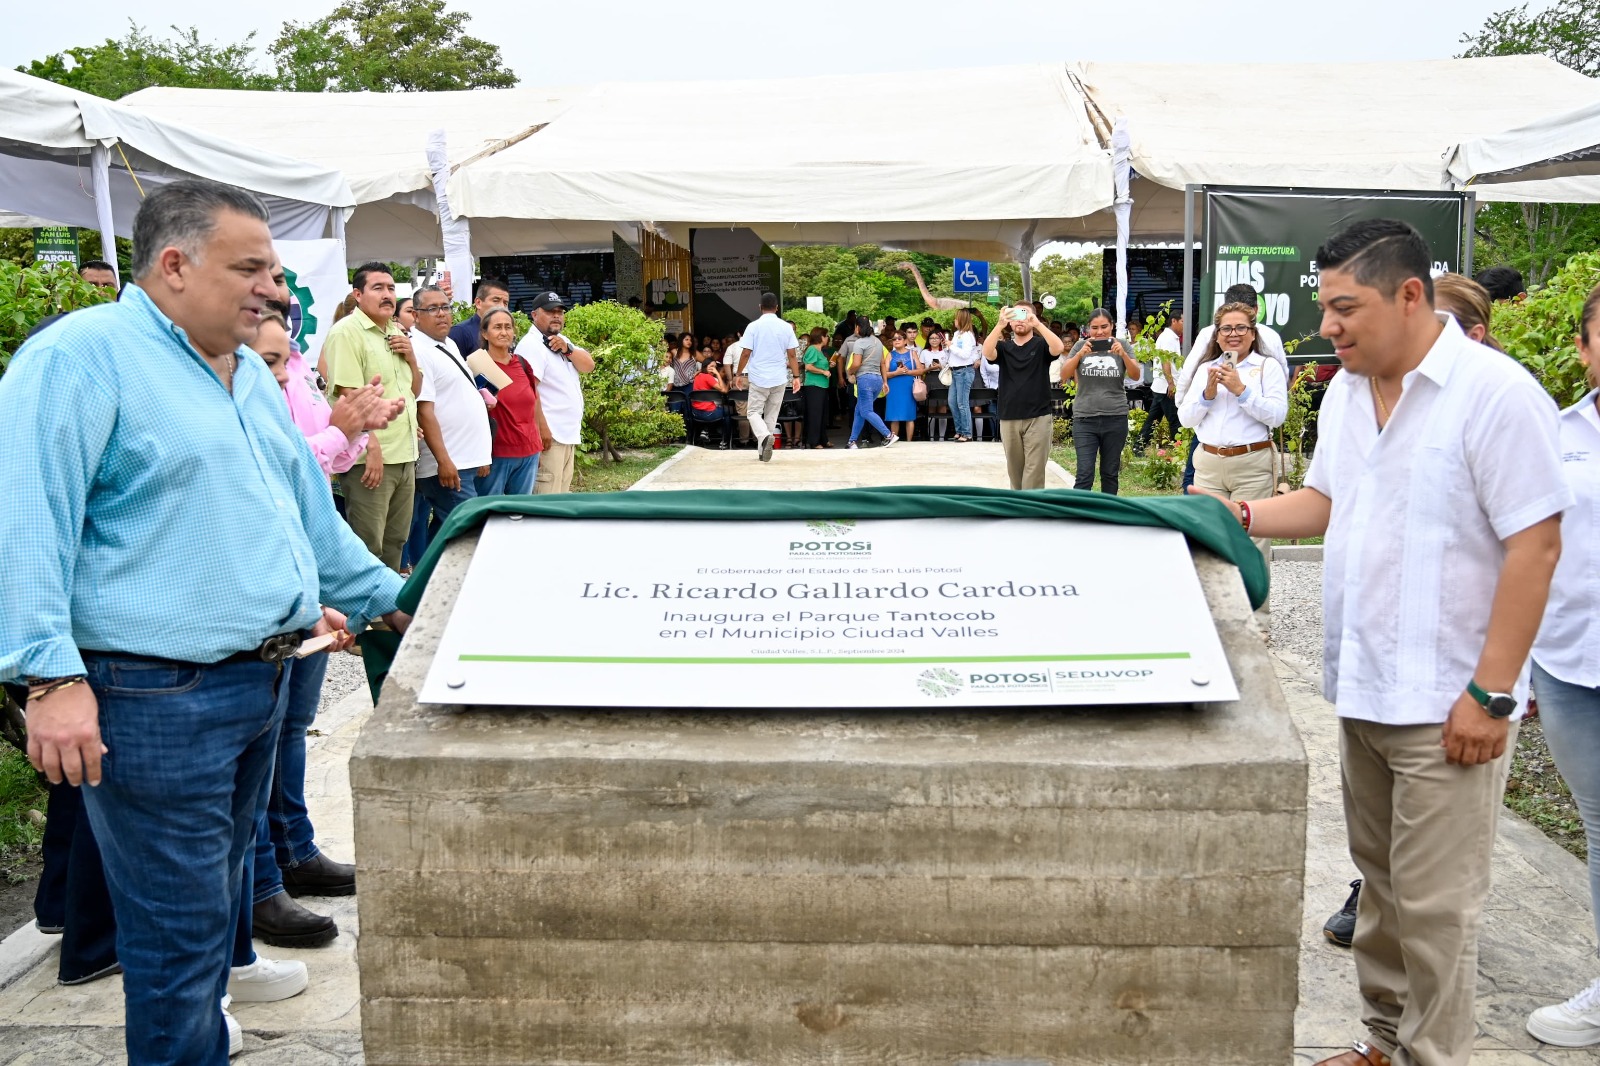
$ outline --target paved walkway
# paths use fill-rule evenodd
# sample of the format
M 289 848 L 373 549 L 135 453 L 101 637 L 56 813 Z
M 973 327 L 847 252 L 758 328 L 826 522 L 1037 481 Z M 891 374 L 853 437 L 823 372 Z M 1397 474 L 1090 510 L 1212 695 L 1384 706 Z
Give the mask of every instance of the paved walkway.
M 1541 1049 L 1522 1028 L 1530 1008 L 1571 993 L 1599 970 L 1590 954 L 1593 937 L 1585 867 L 1526 823 L 1506 812 L 1494 856 L 1494 885 L 1481 951 L 1477 1014 L 1481 1028 L 1475 1066 L 1597 1063 L 1600 1052 Z M 1278 655 L 1279 676 L 1311 762 L 1304 918 L 1295 1062 L 1311 1064 L 1355 1038 L 1358 1007 L 1350 955 L 1324 941 L 1320 924 L 1344 900 L 1353 871 L 1345 851 L 1334 714 L 1318 694 L 1317 666 Z M 55 938 L 40 936 L 28 925 L 0 946 L 0 1063 L 7 1066 L 85 1066 L 123 1062 L 121 977 L 69 990 L 55 985 Z M 829 488 L 865 484 L 1005 484 L 998 445 L 898 445 L 886 451 L 780 453 L 771 464 L 757 464 L 750 454 L 689 450 L 639 488 L 731 487 L 729 474 L 746 467 L 752 472 L 737 487 Z M 313 979 L 307 993 L 283 1003 L 234 1007 L 246 1033 L 241 1066 L 354 1066 L 361 1063 L 354 899 L 307 901 L 338 916 L 342 935 L 326 948 L 304 951 L 264 948 L 271 956 L 306 960 Z M 310 739 L 307 790 L 322 846 L 341 860 L 353 854 L 347 762 L 370 705 L 359 689 L 326 710 L 316 724 L 322 735 Z

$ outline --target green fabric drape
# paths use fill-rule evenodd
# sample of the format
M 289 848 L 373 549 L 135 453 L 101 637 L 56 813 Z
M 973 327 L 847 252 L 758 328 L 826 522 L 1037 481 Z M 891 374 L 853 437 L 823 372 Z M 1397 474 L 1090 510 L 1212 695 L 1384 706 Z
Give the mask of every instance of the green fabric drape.
M 1253 608 L 1266 602 L 1270 575 L 1259 551 L 1224 505 L 1207 496 L 1131 498 L 1088 492 L 1053 490 L 1018 491 L 969 487 L 903 486 L 802 492 L 739 490 L 702 490 L 482 497 L 454 509 L 400 593 L 398 608 L 413 614 L 440 556 L 452 539 L 478 527 L 493 514 L 516 514 L 551 519 L 772 521 L 776 520 L 887 519 L 966 517 L 1071 519 L 1177 529 L 1238 567 Z M 365 634 L 361 643 L 374 699 L 394 654 L 394 641 L 370 641 Z

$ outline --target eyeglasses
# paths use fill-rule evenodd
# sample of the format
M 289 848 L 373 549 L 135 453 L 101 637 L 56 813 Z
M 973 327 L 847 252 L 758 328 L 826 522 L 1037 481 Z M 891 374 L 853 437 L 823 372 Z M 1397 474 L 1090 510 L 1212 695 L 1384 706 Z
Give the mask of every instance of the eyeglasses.
M 1243 334 L 1251 331 L 1253 327 L 1246 325 L 1230 325 L 1218 327 L 1218 333 L 1225 335 L 1234 335 Z
M 450 304 L 440 304 L 442 305 L 425 306 L 413 305 L 414 311 L 418 314 L 435 314 L 448 312 L 450 309 Z

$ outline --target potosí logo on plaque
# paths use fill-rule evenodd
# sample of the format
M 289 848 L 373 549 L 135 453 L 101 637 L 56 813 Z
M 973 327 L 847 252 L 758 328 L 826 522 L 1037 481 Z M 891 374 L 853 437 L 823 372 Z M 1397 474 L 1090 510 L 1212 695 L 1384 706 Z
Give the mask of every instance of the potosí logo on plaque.
M 855 530 L 856 520 L 851 519 L 808 520 L 804 539 L 791 539 L 787 547 L 790 558 L 864 558 L 872 556 L 872 543 L 868 540 L 853 540 L 845 539 Z
M 943 698 L 955 695 L 961 691 L 965 683 L 959 674 L 947 667 L 935 667 L 922 672 L 917 679 L 917 686 L 920 691 L 935 698 Z

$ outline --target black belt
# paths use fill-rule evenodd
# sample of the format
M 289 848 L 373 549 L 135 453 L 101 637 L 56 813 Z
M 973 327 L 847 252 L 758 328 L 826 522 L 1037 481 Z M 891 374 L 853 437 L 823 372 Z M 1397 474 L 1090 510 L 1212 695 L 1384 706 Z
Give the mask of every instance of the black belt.
M 89 650 L 79 650 L 82 658 L 112 658 L 181 666 L 215 666 L 227 664 L 254 662 L 280 663 L 293 657 L 307 635 L 307 631 L 293 631 L 268 637 L 259 647 L 233 653 L 213 663 L 192 663 L 138 654 Z

